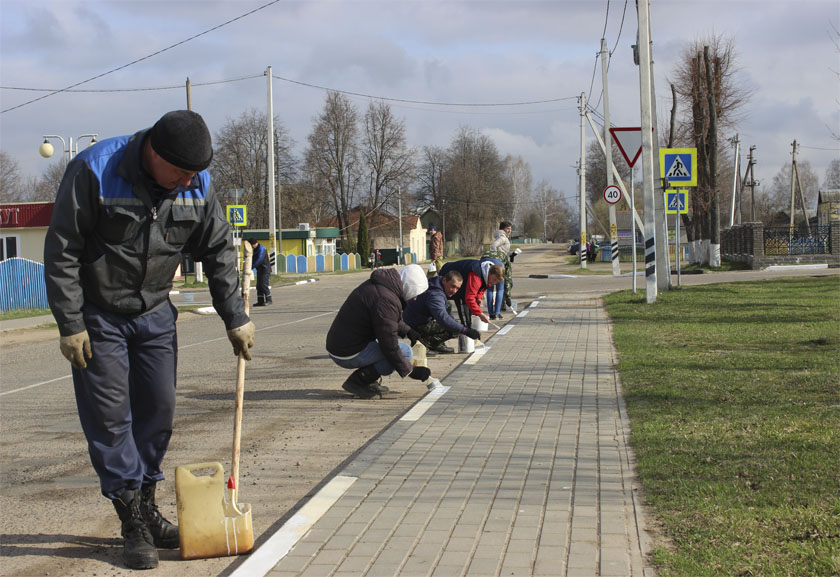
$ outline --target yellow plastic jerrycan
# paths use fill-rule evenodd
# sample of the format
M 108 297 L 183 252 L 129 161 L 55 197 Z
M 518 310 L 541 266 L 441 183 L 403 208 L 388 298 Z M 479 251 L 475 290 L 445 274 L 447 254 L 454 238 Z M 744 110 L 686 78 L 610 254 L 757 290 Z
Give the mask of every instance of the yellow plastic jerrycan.
M 219 462 L 209 462 L 176 467 L 175 480 L 181 555 L 181 559 L 195 559 L 236 555 L 248 552 L 253 548 L 254 539 L 250 504 L 235 504 L 235 490 L 226 495 L 226 486 L 224 470 Z M 215 470 L 212 475 L 195 475 L 194 472 L 201 470 Z

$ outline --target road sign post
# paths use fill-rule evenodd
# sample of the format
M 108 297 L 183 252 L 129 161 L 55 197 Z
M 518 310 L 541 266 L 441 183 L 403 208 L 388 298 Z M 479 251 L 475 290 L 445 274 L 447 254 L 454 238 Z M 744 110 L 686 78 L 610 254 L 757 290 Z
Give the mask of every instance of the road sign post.
M 681 214 L 687 214 L 688 194 L 686 190 L 666 190 L 666 214 L 676 214 L 675 235 L 676 233 L 676 250 L 675 255 L 677 275 L 677 285 L 681 287 L 680 238 L 680 234 Z M 667 215 L 666 217 L 666 231 L 667 229 Z

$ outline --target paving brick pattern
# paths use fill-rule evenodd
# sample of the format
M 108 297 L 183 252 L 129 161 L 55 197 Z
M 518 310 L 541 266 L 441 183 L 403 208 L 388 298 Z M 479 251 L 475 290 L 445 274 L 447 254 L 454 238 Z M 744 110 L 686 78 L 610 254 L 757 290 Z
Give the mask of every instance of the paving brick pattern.
M 648 542 L 627 439 L 629 431 L 617 375 L 609 323 L 598 294 L 576 294 L 545 297 L 509 323 L 507 332 L 489 339 L 489 349 L 477 362 L 460 366 L 443 383 L 451 388 L 416 421 L 395 423 L 340 473 L 358 479 L 268 575 L 275 577 L 298 575 L 323 577 L 460 576 L 653 576 L 645 558 Z

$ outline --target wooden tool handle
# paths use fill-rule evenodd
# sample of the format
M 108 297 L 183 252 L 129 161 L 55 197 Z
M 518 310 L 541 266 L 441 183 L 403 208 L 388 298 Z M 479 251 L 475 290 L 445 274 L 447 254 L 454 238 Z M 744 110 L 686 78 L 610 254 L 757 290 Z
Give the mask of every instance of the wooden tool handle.
M 237 365 L 237 378 L 236 387 L 235 410 L 233 442 L 231 472 L 231 478 L 233 482 L 233 489 L 238 492 L 239 486 L 239 471 L 241 436 L 241 428 L 243 412 L 245 377 L 245 365 L 246 361 L 241 351 L 238 356 Z M 246 294 L 244 302 L 245 306 L 245 314 L 249 316 L 249 299 Z
M 238 357 L 235 409 L 233 444 L 232 456 L 231 477 L 233 480 L 234 488 L 238 490 L 239 486 L 239 466 L 240 456 L 241 428 L 243 411 L 244 393 L 245 369 L 245 359 L 241 352 Z

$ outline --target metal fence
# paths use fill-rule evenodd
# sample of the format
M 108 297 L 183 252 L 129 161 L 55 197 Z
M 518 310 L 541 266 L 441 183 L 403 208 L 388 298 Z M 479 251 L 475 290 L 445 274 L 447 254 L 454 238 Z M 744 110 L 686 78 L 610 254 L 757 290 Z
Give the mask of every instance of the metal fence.
M 764 254 L 768 256 L 779 256 L 813 254 L 830 254 L 830 225 L 812 227 L 810 231 L 802 227 L 792 229 L 788 227 L 780 227 L 764 228 Z
M 26 309 L 49 308 L 44 278 L 44 265 L 24 258 L 12 258 L 0 262 L 0 311 L 4 312 L 17 309 Z

